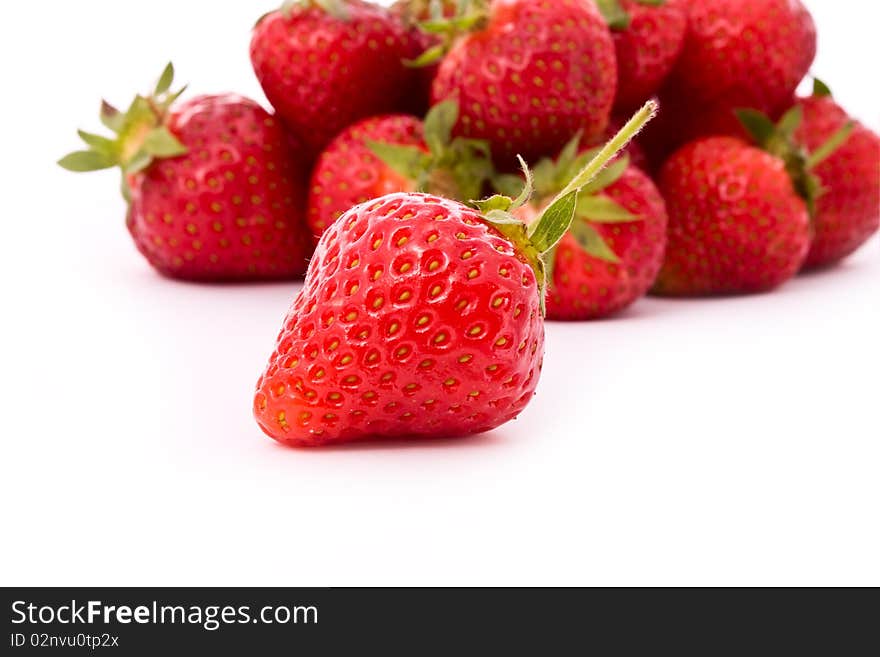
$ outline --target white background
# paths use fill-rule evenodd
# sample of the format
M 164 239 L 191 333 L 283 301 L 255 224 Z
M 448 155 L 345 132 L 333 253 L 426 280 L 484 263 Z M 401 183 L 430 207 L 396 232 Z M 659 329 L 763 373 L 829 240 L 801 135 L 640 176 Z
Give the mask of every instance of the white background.
M 617 320 L 588 324 L 549 324 L 546 366 L 538 396 L 519 420 L 483 437 L 444 443 L 383 445 L 316 451 L 285 450 L 263 436 L 250 416 L 251 394 L 297 284 L 226 287 L 179 284 L 157 277 L 136 252 L 125 230 L 115 172 L 77 177 L 53 166 L 58 157 L 76 146 L 75 127 L 97 129 L 97 100 L 103 95 L 120 104 L 147 87 L 170 57 L 194 92 L 236 90 L 262 99 L 247 59 L 249 27 L 270 3 L 154 0 L 149 3 L 80 1 L 4 2 L 0 22 L 3 75 L 2 231 L 0 237 L 3 296 L 0 491 L 0 583 L 7 585 L 447 585 L 458 584 L 651 585 L 880 585 L 878 377 L 880 360 L 880 246 L 876 239 L 842 267 L 796 280 L 774 295 L 687 303 L 646 299 Z M 877 8 L 873 3 L 811 1 L 821 36 L 815 70 L 854 113 L 878 130 L 880 98 L 864 58 L 876 51 Z

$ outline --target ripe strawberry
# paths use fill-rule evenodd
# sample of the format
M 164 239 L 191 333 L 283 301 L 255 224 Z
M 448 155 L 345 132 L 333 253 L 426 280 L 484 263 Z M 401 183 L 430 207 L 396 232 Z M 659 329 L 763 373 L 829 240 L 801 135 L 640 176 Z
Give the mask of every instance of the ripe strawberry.
M 732 137 L 712 137 L 695 141 L 681 148 L 662 167 L 659 184 L 667 205 L 669 220 L 667 249 L 664 263 L 654 289 L 657 293 L 674 296 L 749 293 L 772 289 L 794 276 L 804 262 L 810 243 L 810 224 L 806 203 L 796 192 L 783 160 Z
M 663 262 L 666 239 L 667 214 L 662 196 L 648 176 L 630 164 L 628 156 L 621 156 L 580 192 L 574 222 L 557 247 L 548 267 L 547 318 L 555 320 L 587 320 L 604 318 L 626 308 L 646 293 L 653 284 Z M 579 149 L 577 137 L 562 152 L 556 160 L 543 160 L 534 167 L 534 196 L 516 215 L 528 222 L 595 153 L 587 148 Z
M 498 0 L 491 2 L 470 2 L 471 12 L 446 22 L 451 35 L 457 30 L 472 30 L 457 39 L 450 39 L 451 49 L 441 63 L 432 88 L 432 101 L 458 99 L 462 114 L 456 134 L 490 141 L 497 162 L 509 165 L 518 154 L 531 161 L 562 148 L 577 133 L 582 130 L 587 141 L 601 136 L 607 126 L 616 88 L 616 65 L 613 42 L 606 24 L 593 3 L 582 0 L 556 0 L 552 2 L 534 2 L 530 0 Z M 438 21 L 431 28 L 442 32 Z
M 841 260 L 855 251 L 880 229 L 880 138 L 860 123 L 854 122 L 840 106 L 836 104 L 825 86 L 819 83 L 813 96 L 798 100 L 797 104 L 803 111 L 803 121 L 794 134 L 794 139 L 810 153 L 817 152 L 848 125 L 852 131 L 843 143 L 823 160 L 816 163 L 812 170 L 823 188 L 817 200 L 813 223 L 814 237 L 805 267 L 822 267 Z
M 812 18 L 799 0 L 701 0 L 689 3 L 688 26 L 683 48 L 672 73 L 659 94 L 662 113 L 644 134 L 641 141 L 652 162 L 661 163 L 680 146 L 705 136 L 733 136 L 748 140 L 734 112 L 738 108 L 753 108 L 777 118 L 790 102 L 796 87 L 808 71 L 816 52 L 816 31 Z
M 752 107 L 769 114 L 779 111 L 791 97 L 796 87 L 807 73 L 816 53 L 816 30 L 811 16 L 799 0 L 701 0 L 690 3 L 687 33 L 682 51 L 672 76 L 670 93 L 680 98 L 687 98 L 692 105 L 711 106 L 720 109 L 727 108 Z
M 286 137 L 278 121 L 253 101 L 233 94 L 196 97 L 175 105 L 179 93 L 169 93 L 174 69 L 169 63 L 151 97 L 137 96 L 125 114 L 104 103 L 101 114 L 102 122 L 115 133 L 115 139 L 79 132 L 90 149 L 70 154 L 58 163 L 71 171 L 89 171 L 120 166 L 123 172 L 123 192 L 128 202 L 127 225 L 138 249 L 160 273 L 174 278 L 207 281 L 235 281 L 291 278 L 303 274 L 310 248 L 304 220 L 304 175 L 288 151 Z
M 624 111 L 636 107 L 655 94 L 672 70 L 682 48 L 687 26 L 688 0 L 597 0 L 597 4 L 611 28 L 616 50 L 618 71 L 617 97 L 615 103 L 615 109 Z
M 516 417 L 531 400 L 541 371 L 544 339 L 542 319 L 546 256 L 570 226 L 579 191 L 649 117 L 654 108 L 648 106 L 567 186 L 529 228 L 510 214 L 528 199 L 528 190 L 515 201 L 498 195 L 479 203 L 480 211 L 437 196 L 414 193 L 393 193 L 351 208 L 323 234 L 309 268 L 304 288 L 292 305 L 254 399 L 254 414 L 263 431 L 279 441 L 295 446 L 314 446 L 377 437 L 418 437 L 457 436 L 490 430 Z
M 396 111 L 404 105 L 414 74 L 403 62 L 414 54 L 412 36 L 399 19 L 383 8 L 360 0 L 295 0 L 264 16 L 254 28 L 250 51 L 253 67 L 267 97 L 287 126 L 306 146 L 310 155 L 315 155 L 342 129 L 362 118 Z
M 461 138 L 451 139 L 451 131 L 457 119 L 457 107 L 453 100 L 433 107 L 424 121 L 408 115 L 388 115 L 367 119 L 348 128 L 335 138 L 320 156 L 312 173 L 307 218 L 314 234 L 319 237 L 327 227 L 352 206 L 395 191 L 423 191 L 463 201 L 481 197 L 484 183 L 491 175 L 493 169 L 487 144 Z

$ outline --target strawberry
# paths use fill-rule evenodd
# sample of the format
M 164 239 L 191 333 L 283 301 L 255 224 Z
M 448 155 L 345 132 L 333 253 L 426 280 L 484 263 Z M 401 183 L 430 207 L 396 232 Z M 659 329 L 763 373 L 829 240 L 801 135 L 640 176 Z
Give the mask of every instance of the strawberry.
M 424 191 L 463 201 L 481 197 L 484 183 L 493 172 L 487 144 L 461 138 L 451 138 L 451 131 L 457 119 L 458 108 L 453 100 L 433 107 L 424 121 L 408 115 L 389 115 L 369 118 L 346 129 L 332 141 L 320 156 L 312 173 L 307 218 L 314 234 L 320 236 L 327 227 L 352 206 L 394 191 Z
M 169 63 L 151 96 L 137 96 L 124 114 L 104 102 L 101 113 L 102 122 L 116 134 L 111 139 L 79 131 L 89 149 L 68 155 L 58 163 L 71 171 L 89 171 L 119 166 L 123 172 L 123 192 L 128 202 L 127 225 L 138 249 L 160 273 L 174 278 L 204 281 L 236 281 L 293 278 L 304 273 L 310 248 L 304 220 L 304 175 L 288 150 L 286 136 L 277 120 L 253 101 L 233 94 L 200 96 L 175 104 L 180 92 L 170 93 L 174 69 Z
M 682 48 L 687 27 L 688 0 L 597 0 L 597 5 L 611 28 L 616 50 L 618 71 L 617 96 L 614 107 L 619 111 L 636 107 L 655 94 L 672 70 Z
M 641 141 L 652 162 L 661 163 L 680 146 L 705 136 L 733 136 L 749 140 L 734 112 L 740 108 L 752 108 L 777 118 L 790 102 L 796 87 L 807 73 L 816 53 L 816 30 L 811 16 L 799 0 L 701 0 L 690 2 L 687 31 L 682 50 L 672 73 L 659 94 L 662 113 L 644 134 Z
M 532 399 L 540 375 L 544 347 L 543 308 L 546 257 L 573 220 L 578 192 L 652 114 L 653 107 L 648 106 L 570 182 L 529 228 L 512 215 L 528 198 L 529 186 L 516 201 L 497 195 L 478 204 L 478 210 L 437 196 L 415 193 L 393 193 L 354 207 L 341 216 L 321 237 L 302 290 L 287 316 L 265 373 L 259 379 L 254 400 L 254 414 L 263 431 L 286 445 L 315 446 L 379 437 L 433 437 L 466 435 L 490 430 L 516 417 Z
M 750 293 L 773 289 L 794 276 L 804 262 L 810 244 L 810 226 L 807 205 L 796 191 L 783 160 L 733 137 L 711 137 L 695 141 L 681 148 L 665 163 L 660 172 L 659 185 L 666 202 L 669 220 L 666 257 L 654 289 L 659 294 L 675 296 Z
M 682 51 L 671 78 L 668 93 L 688 101 L 693 106 L 712 106 L 715 111 L 730 110 L 741 107 L 752 107 L 771 115 L 782 108 L 806 74 L 816 54 L 816 32 L 812 17 L 799 0 L 701 0 L 690 3 L 687 33 Z
M 309 155 L 314 156 L 341 130 L 362 118 L 396 111 L 404 106 L 414 74 L 403 62 L 415 54 L 411 32 L 386 9 L 360 0 L 293 0 L 285 3 L 281 9 L 263 16 L 254 28 L 250 49 L 253 67 L 267 97 L 289 129 L 306 147 Z
M 561 148 L 580 130 L 588 141 L 602 135 L 607 126 L 615 92 L 617 75 L 613 41 L 607 26 L 593 3 L 582 0 L 556 0 L 552 2 L 534 2 L 530 0 L 480 0 L 462 3 L 471 8 L 452 20 L 431 22 L 430 29 L 445 34 L 450 49 L 441 63 L 432 87 L 432 102 L 457 99 L 462 113 L 455 133 L 468 137 L 489 140 L 497 163 L 508 165 L 520 154 L 530 162 Z
M 650 177 L 630 164 L 629 158 L 623 155 L 581 190 L 574 222 L 557 247 L 548 267 L 547 318 L 555 320 L 589 320 L 607 317 L 627 307 L 644 295 L 653 284 L 662 264 L 666 242 L 667 215 L 663 199 Z M 528 222 L 546 202 L 556 195 L 568 179 L 596 154 L 588 148 L 579 148 L 579 139 L 575 138 L 555 160 L 544 159 L 534 167 L 534 194 L 531 201 L 516 214 Z M 495 180 L 507 188 L 504 180 Z
M 821 267 L 837 262 L 854 252 L 880 229 L 880 137 L 861 124 L 853 121 L 841 107 L 835 103 L 826 86 L 817 82 L 813 96 L 798 100 L 797 105 L 802 109 L 803 121 L 794 134 L 794 139 L 809 152 L 818 152 L 843 129 L 849 128 L 849 136 L 824 159 L 815 163 L 812 171 L 821 184 L 822 190 L 817 200 L 813 223 L 814 237 L 805 267 Z

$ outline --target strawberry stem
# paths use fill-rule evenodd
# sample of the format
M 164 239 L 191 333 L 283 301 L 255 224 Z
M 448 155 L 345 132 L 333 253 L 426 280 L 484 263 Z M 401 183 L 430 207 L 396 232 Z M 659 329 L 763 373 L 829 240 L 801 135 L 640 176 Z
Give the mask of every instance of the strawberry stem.
M 582 170 L 557 196 L 554 202 L 574 191 L 578 191 L 591 182 L 611 160 L 635 138 L 648 122 L 654 118 L 659 108 L 658 102 L 650 100 L 612 137 Z

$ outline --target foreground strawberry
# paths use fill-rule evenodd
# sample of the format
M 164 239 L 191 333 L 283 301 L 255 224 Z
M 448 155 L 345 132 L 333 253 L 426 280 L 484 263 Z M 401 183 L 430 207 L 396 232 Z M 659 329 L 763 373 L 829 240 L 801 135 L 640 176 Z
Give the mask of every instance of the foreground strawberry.
M 510 165 L 518 154 L 530 161 L 559 150 L 580 130 L 588 141 L 601 135 L 606 128 L 614 98 L 617 73 L 613 42 L 604 20 L 592 3 L 581 0 L 556 0 L 552 2 L 534 2 L 530 0 L 463 1 L 469 9 L 455 18 L 430 24 L 430 29 L 445 35 L 451 49 L 440 64 L 432 89 L 433 102 L 456 99 L 462 109 L 457 134 L 490 141 L 497 162 Z
M 794 139 L 810 153 L 818 152 L 843 129 L 850 125 L 850 133 L 842 144 L 822 160 L 815 163 L 812 171 L 821 184 L 822 190 L 817 200 L 813 223 L 814 237 L 806 263 L 806 267 L 821 267 L 837 262 L 854 252 L 880 229 L 880 138 L 860 123 L 854 122 L 840 106 L 836 104 L 825 86 L 819 83 L 812 97 L 801 99 L 797 103 L 803 114 L 803 121 L 794 134 Z
M 351 208 L 324 233 L 309 268 L 304 288 L 292 305 L 254 399 L 255 418 L 268 435 L 289 445 L 312 446 L 379 437 L 422 437 L 456 436 L 488 431 L 516 417 L 531 400 L 540 375 L 544 344 L 543 317 L 546 257 L 571 224 L 579 191 L 649 118 L 654 108 L 648 105 L 557 197 L 529 228 L 510 213 L 527 200 L 528 190 L 516 201 L 498 195 L 480 203 L 479 211 L 440 197 L 414 193 L 394 193 Z
M 289 129 L 306 147 L 310 155 L 315 156 L 339 131 L 358 120 L 369 116 L 393 112 L 404 107 L 414 73 L 404 65 L 404 60 L 414 55 L 412 35 L 399 19 L 382 7 L 359 0 L 296 0 L 262 17 L 254 29 L 250 50 L 253 67 L 267 97 Z
M 462 201 L 478 198 L 482 195 L 484 182 L 490 177 L 493 169 L 487 144 L 450 136 L 457 119 L 457 106 L 452 100 L 433 107 L 424 121 L 408 115 L 389 115 L 370 118 L 349 127 L 336 137 L 320 156 L 312 173 L 307 217 L 314 235 L 320 236 L 329 225 L 354 205 L 397 191 L 423 191 Z
M 794 276 L 803 264 L 810 244 L 810 221 L 806 203 L 798 194 L 788 174 L 783 160 L 732 137 L 713 137 L 695 141 L 681 148 L 663 165 L 659 181 L 669 215 L 668 242 L 665 260 L 654 289 L 657 293 L 676 296 L 751 293 L 773 289 Z
M 286 137 L 277 121 L 255 102 L 233 94 L 196 97 L 176 104 L 179 93 L 170 92 L 174 71 L 169 63 L 152 96 L 137 96 L 126 112 L 120 112 L 104 103 L 100 119 L 115 134 L 112 139 L 79 132 L 90 150 L 70 154 L 58 163 L 71 171 L 89 171 L 119 166 L 123 172 L 123 191 L 128 203 L 127 226 L 139 250 L 158 271 L 173 278 L 207 281 L 236 281 L 292 278 L 304 273 L 310 246 L 304 220 L 304 175 L 288 151 Z
M 687 26 L 688 0 L 597 0 L 597 5 L 611 28 L 617 56 L 618 80 L 615 108 L 619 111 L 626 111 L 638 106 L 657 92 L 670 73 L 682 49 Z

